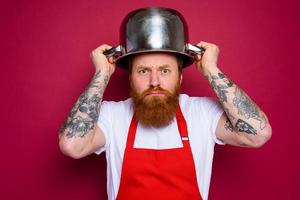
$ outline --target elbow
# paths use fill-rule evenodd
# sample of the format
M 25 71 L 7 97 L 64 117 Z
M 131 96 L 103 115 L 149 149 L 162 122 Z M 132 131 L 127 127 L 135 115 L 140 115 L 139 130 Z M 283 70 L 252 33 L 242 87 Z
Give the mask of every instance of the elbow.
M 265 128 L 262 130 L 258 131 L 256 136 L 253 140 L 251 146 L 255 148 L 257 148 L 261 147 L 265 144 L 271 139 L 272 135 L 272 126 L 271 128 L 270 124 L 267 124 Z
M 65 140 L 65 138 L 60 138 L 59 143 L 59 147 L 61 152 L 65 155 L 74 159 L 79 159 L 85 156 L 82 155 L 82 150 L 78 149 L 74 143 L 70 142 Z

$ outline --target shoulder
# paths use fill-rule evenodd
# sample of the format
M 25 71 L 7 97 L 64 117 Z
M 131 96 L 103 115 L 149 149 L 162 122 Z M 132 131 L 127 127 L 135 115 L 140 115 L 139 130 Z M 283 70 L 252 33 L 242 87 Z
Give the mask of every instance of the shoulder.
M 121 118 L 130 118 L 133 114 L 133 102 L 131 98 L 130 98 L 123 101 L 110 101 L 104 100 L 101 105 L 99 115 L 99 119 L 103 120 L 104 119 L 105 119 L 111 122 L 112 122 L 116 120 L 118 121 L 123 119 Z
M 183 95 L 180 95 L 180 106 L 185 117 L 189 118 L 198 119 L 202 119 L 209 122 L 215 119 L 215 117 L 219 116 L 223 111 L 222 107 L 219 101 L 211 97 L 191 97 L 185 94 L 181 94 Z
M 219 105 L 219 102 L 215 99 L 211 97 L 198 97 L 190 96 L 186 94 L 180 94 L 179 99 L 181 108 L 182 107 L 187 108 L 200 107 L 205 109 Z
M 132 99 L 130 98 L 127 99 L 122 101 L 110 101 L 104 100 L 101 105 L 101 109 L 107 109 L 111 111 L 117 111 L 115 112 L 127 110 L 132 110 Z

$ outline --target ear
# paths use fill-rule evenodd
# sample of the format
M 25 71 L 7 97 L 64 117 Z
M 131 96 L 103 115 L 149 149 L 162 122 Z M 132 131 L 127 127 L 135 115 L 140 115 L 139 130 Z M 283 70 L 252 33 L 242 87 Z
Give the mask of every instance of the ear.
M 181 72 L 180 79 L 180 85 L 181 85 L 183 78 L 183 76 Z

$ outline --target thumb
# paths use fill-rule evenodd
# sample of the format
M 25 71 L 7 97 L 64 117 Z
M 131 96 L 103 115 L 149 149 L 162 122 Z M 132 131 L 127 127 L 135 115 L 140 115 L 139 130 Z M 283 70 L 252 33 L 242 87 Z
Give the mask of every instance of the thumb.
M 197 62 L 201 61 L 202 57 L 202 54 L 196 54 L 195 57 L 195 61 Z
M 115 64 L 115 58 L 112 56 L 108 58 L 109 63 L 111 64 Z

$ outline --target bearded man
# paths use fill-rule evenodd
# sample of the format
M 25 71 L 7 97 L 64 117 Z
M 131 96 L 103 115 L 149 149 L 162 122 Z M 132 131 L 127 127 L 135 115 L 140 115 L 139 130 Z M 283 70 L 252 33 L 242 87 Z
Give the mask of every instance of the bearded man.
M 195 55 L 195 64 L 197 69 L 207 80 L 217 94 L 219 101 L 206 97 L 191 97 L 185 94 L 180 94 L 180 86 L 183 78 L 182 74 L 183 62 L 179 54 L 168 52 L 148 52 L 133 54 L 128 61 L 128 67 L 131 92 L 131 98 L 120 102 L 102 101 L 103 94 L 110 78 L 116 69 L 114 57 L 106 57 L 103 52 L 113 48 L 105 44 L 97 48 L 90 54 L 95 68 L 95 74 L 90 84 L 77 101 L 60 132 L 60 147 L 63 153 L 73 158 L 81 158 L 95 152 L 99 154 L 104 151 L 106 152 L 107 165 L 107 185 L 108 199 L 144 200 L 157 199 L 169 200 L 180 199 L 192 200 L 208 198 L 214 147 L 215 143 L 220 144 L 227 144 L 244 147 L 260 147 L 271 138 L 271 127 L 264 112 L 253 102 L 249 96 L 220 71 L 217 65 L 219 49 L 215 44 L 201 42 L 196 45 L 206 50 L 203 54 Z

